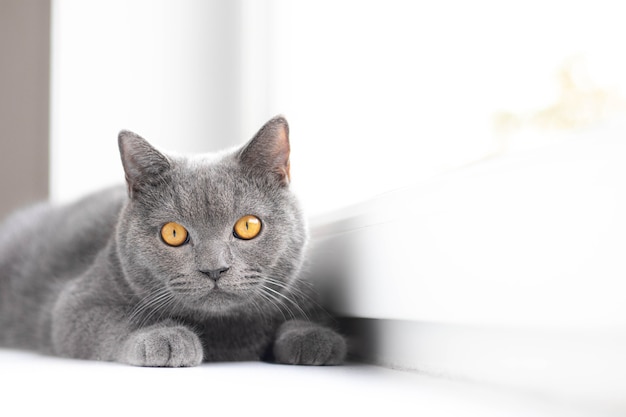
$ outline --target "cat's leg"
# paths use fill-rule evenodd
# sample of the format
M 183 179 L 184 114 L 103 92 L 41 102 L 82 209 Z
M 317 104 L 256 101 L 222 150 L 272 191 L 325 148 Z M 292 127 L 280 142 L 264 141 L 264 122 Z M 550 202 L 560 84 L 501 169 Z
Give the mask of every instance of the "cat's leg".
M 132 332 L 127 338 L 119 352 L 117 360 L 124 363 L 139 366 L 168 367 L 187 367 L 200 365 L 203 358 L 203 348 L 198 336 L 186 327 L 169 320 Z
M 139 366 L 170 367 L 180 367 L 195 366 L 201 363 L 203 358 L 203 349 L 199 337 L 189 328 L 171 320 L 167 320 L 136 329 L 129 322 L 130 310 L 123 305 L 112 302 L 105 303 L 92 297 L 82 297 L 71 291 L 65 291 L 57 303 L 53 312 L 51 335 L 53 352 L 58 355 L 75 358 L 114 361 Z
M 276 362 L 288 364 L 309 365 L 339 365 L 345 360 L 347 350 L 345 338 L 328 328 L 312 322 L 297 320 L 291 320 L 284 323 L 279 327 L 273 349 L 273 354 Z

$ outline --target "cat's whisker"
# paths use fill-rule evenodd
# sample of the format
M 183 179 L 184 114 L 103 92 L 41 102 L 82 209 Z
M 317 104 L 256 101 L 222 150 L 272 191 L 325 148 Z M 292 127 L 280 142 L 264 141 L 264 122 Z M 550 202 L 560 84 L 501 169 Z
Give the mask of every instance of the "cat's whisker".
M 178 301 L 172 295 L 172 297 L 166 300 L 159 306 L 157 310 L 160 310 L 159 315 L 156 321 L 160 321 L 164 318 L 170 318 L 171 307 Z
M 267 316 L 267 312 L 262 309 L 262 308 L 256 300 L 252 299 L 250 300 L 250 304 L 258 313 L 260 318 L 262 319 L 265 324 L 269 324 L 270 320 Z
M 137 324 L 137 322 L 141 328 L 154 314 L 155 310 L 162 308 L 162 304 L 170 298 L 173 297 L 166 288 L 158 287 L 152 291 L 137 304 L 129 316 L 128 321 L 133 324 Z
M 290 305 L 296 308 L 304 319 L 310 320 L 308 315 L 300 306 L 296 301 L 288 297 L 288 296 L 273 288 L 271 286 L 288 291 L 290 291 L 290 288 L 282 282 L 265 276 L 256 275 L 245 276 L 249 279 L 253 279 L 253 281 L 248 281 L 253 285 L 260 289 L 259 290 L 258 294 L 263 297 L 266 301 L 270 303 L 282 314 L 285 320 L 285 310 L 292 319 L 296 319 L 298 317 L 290 306 Z M 265 284 L 270 284 L 270 286 Z
M 281 307 L 281 304 L 276 302 L 279 301 L 274 298 L 264 292 L 262 287 L 260 287 L 260 289 L 258 293 L 261 298 L 263 299 L 277 310 L 282 316 L 284 321 L 286 321 L 287 317 L 285 313 Z
M 298 309 L 298 310 L 306 320 L 310 321 L 310 318 L 306 312 L 297 302 L 286 295 L 267 286 L 263 286 L 268 290 L 281 297 L 290 303 Z M 266 277 L 265 280 L 270 283 L 280 288 L 282 288 L 288 291 L 297 293 L 295 295 L 299 295 L 303 298 L 310 299 L 308 300 L 313 301 L 312 299 L 302 292 L 294 291 L 298 289 L 288 286 L 281 282 L 268 277 Z
M 128 322 L 132 323 L 139 317 L 143 314 L 144 310 L 148 307 L 150 303 L 149 301 L 154 295 L 155 294 L 151 293 L 149 295 L 145 297 L 137 303 L 129 315 L 128 320 Z
M 315 290 L 314 286 L 311 282 L 305 281 L 298 281 L 298 284 L 302 285 L 306 285 L 309 293 L 302 289 L 294 285 L 289 285 L 285 283 L 269 277 L 267 277 L 266 280 L 278 286 L 283 288 L 289 292 L 300 297 L 304 300 L 313 304 L 315 308 L 319 309 L 330 315 L 326 309 L 317 301 L 318 292 Z
M 277 302 L 281 304 L 288 312 L 293 319 L 297 319 L 297 316 L 289 306 L 290 304 L 297 308 L 302 315 L 308 320 L 308 316 L 300 306 L 288 297 L 281 293 L 265 285 L 262 286 L 266 291 L 266 295 L 270 296 Z
M 160 321 L 166 308 L 172 301 L 174 297 L 170 295 L 169 297 L 163 297 L 159 299 L 159 301 L 154 303 L 148 313 L 144 318 L 140 324 L 140 327 L 143 327 L 149 323 L 152 318 L 159 314 L 157 321 Z
M 177 312 L 181 311 L 181 308 L 185 307 L 184 306 L 184 299 L 179 297 L 173 297 L 172 303 L 171 304 L 169 308 L 170 316 L 170 318 L 178 314 Z

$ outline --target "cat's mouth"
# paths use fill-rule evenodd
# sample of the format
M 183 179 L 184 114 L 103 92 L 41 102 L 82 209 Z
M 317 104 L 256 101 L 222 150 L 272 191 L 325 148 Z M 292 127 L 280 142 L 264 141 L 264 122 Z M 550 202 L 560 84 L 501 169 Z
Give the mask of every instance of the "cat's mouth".
M 204 277 L 186 276 L 180 276 L 170 281 L 168 287 L 178 300 L 179 305 L 186 305 L 195 309 L 199 309 L 217 312 L 221 312 L 246 303 L 250 297 L 252 292 L 249 286 L 238 283 L 236 279 L 226 278 L 215 280 Z
M 240 290 L 227 287 L 229 286 L 216 283 L 212 283 L 212 284 L 189 286 L 182 288 L 178 287 L 170 287 L 175 294 L 183 298 L 196 299 L 202 299 L 206 297 L 240 297 L 245 294 Z

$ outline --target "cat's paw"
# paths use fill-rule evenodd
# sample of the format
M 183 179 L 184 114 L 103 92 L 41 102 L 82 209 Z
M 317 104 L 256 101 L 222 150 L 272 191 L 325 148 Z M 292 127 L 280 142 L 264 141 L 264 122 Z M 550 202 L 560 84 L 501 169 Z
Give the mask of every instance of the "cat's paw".
M 342 363 L 345 359 L 347 349 L 345 339 L 340 335 L 328 328 L 313 323 L 293 320 L 285 323 L 279 328 L 273 351 L 276 362 L 288 364 L 307 365 L 337 365 Z
M 187 367 L 200 365 L 203 358 L 203 350 L 199 337 L 184 326 L 166 326 L 139 330 L 131 334 L 124 346 L 121 361 L 133 365 L 151 367 Z

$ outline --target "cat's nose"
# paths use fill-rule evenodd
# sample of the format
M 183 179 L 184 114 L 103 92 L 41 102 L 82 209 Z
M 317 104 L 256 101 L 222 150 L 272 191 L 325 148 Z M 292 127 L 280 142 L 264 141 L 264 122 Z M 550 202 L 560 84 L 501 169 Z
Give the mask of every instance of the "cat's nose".
M 219 267 L 221 268 L 213 269 L 208 269 L 200 270 L 200 272 L 206 275 L 210 278 L 215 281 L 219 280 L 223 274 L 229 270 L 229 267 Z

